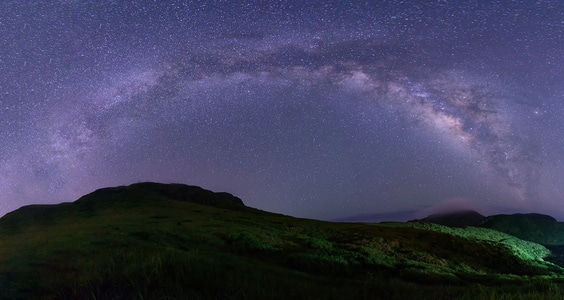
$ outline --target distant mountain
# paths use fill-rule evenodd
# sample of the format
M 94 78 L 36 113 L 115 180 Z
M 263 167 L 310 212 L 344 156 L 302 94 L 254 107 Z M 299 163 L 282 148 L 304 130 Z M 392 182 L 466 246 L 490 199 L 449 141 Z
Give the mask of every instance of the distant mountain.
M 368 223 L 391 222 L 404 222 L 408 220 L 412 219 L 416 212 L 417 211 L 400 211 L 396 212 L 384 213 L 361 214 L 340 218 L 328 220 L 334 222 L 359 222 Z
M 417 220 L 413 220 L 413 221 L 434 223 L 451 227 L 455 227 L 476 226 L 485 218 L 485 216 L 475 211 L 471 210 L 464 210 L 460 211 L 432 214 L 422 219 Z
M 271 213 L 245 206 L 242 200 L 227 193 L 217 193 L 194 186 L 177 184 L 139 183 L 134 185 L 100 189 L 73 202 L 54 205 L 34 205 L 23 207 L 0 218 L 0 299 L 313 299 L 483 299 L 503 294 L 508 299 L 533 294 L 539 299 L 564 295 L 546 276 L 564 274 L 563 268 L 544 260 L 551 252 L 545 247 L 492 229 L 475 227 L 455 228 L 423 222 L 377 224 L 341 223 L 302 219 Z

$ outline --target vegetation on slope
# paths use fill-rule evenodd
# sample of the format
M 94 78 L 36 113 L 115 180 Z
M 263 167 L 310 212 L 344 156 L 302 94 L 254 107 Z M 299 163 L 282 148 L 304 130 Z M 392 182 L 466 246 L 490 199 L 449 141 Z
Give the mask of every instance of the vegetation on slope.
M 549 216 L 540 214 L 514 214 L 512 215 L 497 215 L 488 217 L 480 222 L 479 226 L 493 229 L 510 234 L 517 237 L 545 245 L 564 245 L 564 223 L 558 222 L 553 218 Z
M 544 245 L 560 246 L 564 245 L 564 223 L 560 222 L 550 216 L 536 213 L 522 214 L 513 214 L 507 215 L 503 214 L 490 216 L 486 217 L 474 211 L 457 211 L 434 214 L 419 220 L 413 220 L 417 222 L 433 223 L 453 227 L 461 227 L 472 226 L 488 228 L 498 231 L 506 233 L 524 240 L 530 241 Z
M 240 199 L 224 193 L 213 193 L 196 187 L 145 183 L 131 186 L 99 190 L 74 202 L 57 205 L 24 207 L 0 219 L 0 299 L 288 299 L 402 299 L 411 298 L 426 299 L 527 297 L 542 299 L 561 296 L 559 278 L 560 268 L 544 261 L 545 248 L 487 229 L 474 230 L 454 229 L 437 225 L 412 223 L 362 224 L 334 223 L 295 218 L 264 212 L 244 206 Z
M 484 228 L 488 228 L 511 235 L 523 240 L 530 241 L 541 244 L 550 250 L 551 253 L 543 259 L 564 267 L 564 223 L 558 222 L 551 216 L 533 213 L 527 214 L 496 215 L 484 217 L 473 211 L 460 211 L 431 215 L 416 222 L 421 222 L 432 223 L 455 227 L 475 226 Z

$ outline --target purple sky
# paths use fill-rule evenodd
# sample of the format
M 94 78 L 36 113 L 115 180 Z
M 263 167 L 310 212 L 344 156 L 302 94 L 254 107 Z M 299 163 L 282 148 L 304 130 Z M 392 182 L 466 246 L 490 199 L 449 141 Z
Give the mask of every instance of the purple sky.
M 55 203 L 71 201 L 98 188 L 147 181 L 184 183 L 236 194 L 249 206 L 294 216 L 331 219 L 360 214 L 382 214 L 403 211 L 432 211 L 434 207 L 476 208 L 483 214 L 512 211 L 534 211 L 564 218 L 564 1 L 423 1 L 369 1 L 365 3 L 345 1 L 66 1 L 1 1 L 0 10 L 0 215 L 30 203 Z

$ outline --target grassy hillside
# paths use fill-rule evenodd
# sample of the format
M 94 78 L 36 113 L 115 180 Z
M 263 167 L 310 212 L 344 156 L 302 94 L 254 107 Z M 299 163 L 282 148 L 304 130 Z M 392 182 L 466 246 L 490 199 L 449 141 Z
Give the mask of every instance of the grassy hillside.
M 564 246 L 564 223 L 558 222 L 551 216 L 533 213 L 525 214 L 520 213 L 507 215 L 503 214 L 490 216 L 486 217 L 474 211 L 456 211 L 454 212 L 447 212 L 439 214 L 434 214 L 419 220 L 414 221 L 445 225 L 451 227 L 458 227 L 473 226 L 487 228 L 506 233 L 524 240 L 530 241 L 548 246 Z
M 512 215 L 497 215 L 488 217 L 480 222 L 480 226 L 493 229 L 513 235 L 520 238 L 546 245 L 564 245 L 564 223 L 558 222 L 553 218 L 549 216 L 538 214 L 514 214 Z
M 213 193 L 196 187 L 144 183 L 131 186 L 99 190 L 72 203 L 25 207 L 0 218 L 0 299 L 329 299 L 515 299 L 549 299 L 561 296 L 561 269 L 543 260 L 549 251 L 542 246 L 488 229 L 455 229 L 433 224 L 410 223 L 362 224 L 324 222 L 290 217 L 261 211 L 244 206 L 240 199 L 225 193 Z

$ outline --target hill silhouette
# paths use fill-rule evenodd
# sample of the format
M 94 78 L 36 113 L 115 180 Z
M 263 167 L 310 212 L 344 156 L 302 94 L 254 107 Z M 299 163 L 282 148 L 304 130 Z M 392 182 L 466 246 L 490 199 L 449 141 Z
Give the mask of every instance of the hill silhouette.
M 453 227 L 477 226 L 485 217 L 485 216 L 475 211 L 471 210 L 462 210 L 460 211 L 448 212 L 433 214 L 419 220 L 413 220 L 416 221 L 423 222 L 427 222 Z
M 164 184 L 149 182 L 144 182 L 125 186 L 103 188 L 86 195 L 71 203 L 63 203 L 56 205 L 31 205 L 25 206 L 5 215 L 0 221 L 0 228 L 6 230 L 16 230 L 20 227 L 34 223 L 50 223 L 65 217 L 75 217 L 94 216 L 105 209 L 141 207 L 145 205 L 155 205 L 164 200 L 171 200 L 195 203 L 225 208 L 236 209 L 246 208 L 241 199 L 225 192 L 216 193 L 199 187 L 180 184 Z
M 490 298 L 499 295 L 530 295 L 544 297 L 561 295 L 558 280 L 546 281 L 563 273 L 561 268 L 545 260 L 551 253 L 547 248 L 488 228 L 454 228 L 428 223 L 382 223 L 378 224 L 336 223 L 297 218 L 261 211 L 244 205 L 242 200 L 227 193 L 217 193 L 193 186 L 178 184 L 140 183 L 127 186 L 100 189 L 73 202 L 54 205 L 34 205 L 23 207 L 0 218 L 0 299 L 285 299 L 289 298 L 342 299 L 387 299 Z

